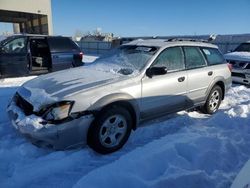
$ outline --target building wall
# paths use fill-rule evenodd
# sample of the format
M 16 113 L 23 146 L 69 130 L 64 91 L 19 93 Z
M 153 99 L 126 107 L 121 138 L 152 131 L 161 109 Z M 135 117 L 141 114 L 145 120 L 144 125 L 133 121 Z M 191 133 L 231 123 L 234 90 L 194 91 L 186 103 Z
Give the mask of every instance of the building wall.
M 3 10 L 15 11 L 22 12 L 39 14 L 46 15 L 48 16 L 48 20 L 49 34 L 52 35 L 53 33 L 52 17 L 51 4 L 51 0 L 0 0 L 0 9 Z

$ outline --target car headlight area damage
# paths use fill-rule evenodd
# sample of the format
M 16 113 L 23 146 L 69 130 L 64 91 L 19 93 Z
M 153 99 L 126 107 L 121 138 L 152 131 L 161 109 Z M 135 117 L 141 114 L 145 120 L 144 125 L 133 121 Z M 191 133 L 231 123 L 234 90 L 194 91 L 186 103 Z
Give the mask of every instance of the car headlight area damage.
M 69 115 L 74 103 L 74 101 L 63 101 L 55 103 L 50 106 L 43 109 L 38 113 L 43 114 L 43 118 L 49 122 L 53 122 L 55 123 L 60 122 L 70 117 L 69 116 Z
M 16 129 L 27 138 L 34 144 L 40 147 L 47 147 L 55 149 L 60 150 L 78 147 L 86 144 L 87 132 L 89 126 L 93 120 L 93 115 L 88 112 L 71 113 L 71 110 L 74 104 L 74 101 L 62 101 L 53 103 L 42 108 L 37 112 L 33 110 L 35 108 L 17 92 L 13 98 L 7 109 L 8 113 L 12 120 L 12 123 Z

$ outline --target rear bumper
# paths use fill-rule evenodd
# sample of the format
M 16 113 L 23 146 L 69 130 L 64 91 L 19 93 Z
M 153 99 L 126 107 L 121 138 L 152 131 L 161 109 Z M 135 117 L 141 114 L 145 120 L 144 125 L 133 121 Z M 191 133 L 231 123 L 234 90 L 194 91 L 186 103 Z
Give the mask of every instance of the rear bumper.
M 52 148 L 58 150 L 62 150 L 79 147 L 81 146 L 85 146 L 87 142 L 87 135 L 88 129 L 90 125 L 94 118 L 92 115 L 84 116 L 77 119 L 73 119 L 72 121 L 65 122 L 56 125 L 52 124 L 45 123 L 41 118 L 34 115 L 29 116 L 25 116 L 25 115 L 20 108 L 16 106 L 13 101 L 8 108 L 7 111 L 11 120 L 13 126 L 23 135 L 35 145 L 42 147 L 47 147 Z

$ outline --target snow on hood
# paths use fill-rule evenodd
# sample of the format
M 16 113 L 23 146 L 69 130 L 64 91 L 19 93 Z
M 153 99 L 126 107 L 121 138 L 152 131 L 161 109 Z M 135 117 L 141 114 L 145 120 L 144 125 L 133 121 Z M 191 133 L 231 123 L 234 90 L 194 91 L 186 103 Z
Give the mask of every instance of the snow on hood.
M 250 52 L 230 52 L 232 53 L 228 53 L 224 55 L 225 59 L 230 60 L 246 61 L 250 61 Z
M 37 111 L 46 105 L 51 104 L 67 96 L 69 96 L 80 91 L 84 91 L 104 85 L 113 82 L 118 81 L 120 77 L 124 77 L 123 75 L 109 71 L 98 70 L 93 67 L 89 66 L 84 67 L 76 68 L 68 70 L 62 71 L 57 72 L 41 76 L 27 82 L 18 90 L 18 93 L 34 106 L 34 110 Z

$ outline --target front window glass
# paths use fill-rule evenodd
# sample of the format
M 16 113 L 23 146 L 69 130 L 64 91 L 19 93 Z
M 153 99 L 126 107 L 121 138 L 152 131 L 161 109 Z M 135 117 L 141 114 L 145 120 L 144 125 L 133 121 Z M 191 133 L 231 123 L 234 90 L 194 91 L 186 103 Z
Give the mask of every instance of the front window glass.
M 166 67 L 168 71 L 168 72 L 181 70 L 185 69 L 184 58 L 182 51 L 180 47 L 171 47 L 173 48 L 168 48 L 165 50 L 158 56 L 153 65 L 155 67 Z
M 234 51 L 241 52 L 250 52 L 250 43 L 243 43 L 239 45 Z
M 24 38 L 17 38 L 8 42 L 3 45 L 2 50 L 5 53 L 25 53 L 26 51 L 26 39 Z
M 89 66 L 106 71 L 110 71 L 116 73 L 122 74 L 124 75 L 128 75 L 140 72 L 146 65 L 150 58 L 156 53 L 157 49 L 157 47 L 138 46 L 136 45 L 124 45 L 119 48 L 114 50 L 106 55 L 103 56 L 96 60 L 93 64 L 89 65 Z

